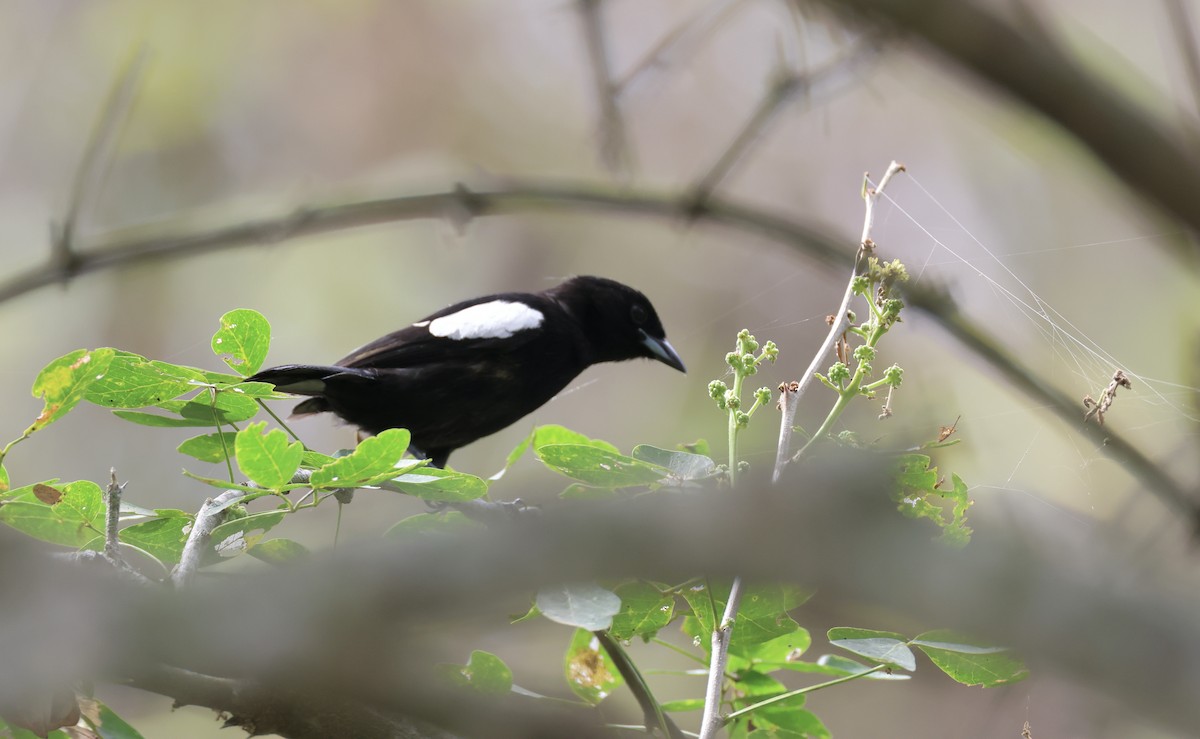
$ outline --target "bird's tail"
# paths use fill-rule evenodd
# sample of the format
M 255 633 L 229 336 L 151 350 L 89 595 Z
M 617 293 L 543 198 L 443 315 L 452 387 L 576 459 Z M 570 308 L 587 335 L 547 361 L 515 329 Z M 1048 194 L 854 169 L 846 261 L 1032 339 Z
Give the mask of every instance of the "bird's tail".
M 329 381 L 334 377 L 345 378 L 349 375 L 356 376 L 366 376 L 366 371 L 358 369 L 334 366 L 300 365 L 282 365 L 264 370 L 244 379 L 248 382 L 262 382 L 272 384 L 281 392 L 312 397 L 294 407 L 292 416 L 300 416 L 330 411 L 331 407 L 324 396 Z

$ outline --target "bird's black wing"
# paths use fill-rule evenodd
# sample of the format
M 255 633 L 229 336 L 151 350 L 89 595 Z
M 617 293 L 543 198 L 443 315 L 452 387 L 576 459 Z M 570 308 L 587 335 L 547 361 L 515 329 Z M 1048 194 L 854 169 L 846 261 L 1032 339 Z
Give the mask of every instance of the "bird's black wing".
M 477 298 L 453 305 L 360 347 L 338 361 L 339 366 L 368 369 L 390 369 L 417 368 L 432 364 L 459 361 L 486 362 L 490 356 L 509 353 L 543 336 L 546 329 L 546 321 L 560 321 L 567 318 L 560 307 L 552 301 L 539 295 L 519 293 L 506 293 Z M 435 335 L 431 330 L 436 320 L 460 314 L 466 309 L 482 307 L 500 302 L 521 305 L 543 314 L 542 323 L 536 327 L 515 330 L 507 336 L 453 337 Z

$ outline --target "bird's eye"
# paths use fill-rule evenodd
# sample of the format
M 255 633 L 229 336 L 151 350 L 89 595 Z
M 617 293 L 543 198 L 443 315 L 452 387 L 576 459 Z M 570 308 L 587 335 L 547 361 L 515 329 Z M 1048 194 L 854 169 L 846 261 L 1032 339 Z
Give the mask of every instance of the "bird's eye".
M 645 323 L 647 319 L 647 312 L 641 305 L 633 305 L 631 309 L 631 317 L 633 322 L 638 325 Z

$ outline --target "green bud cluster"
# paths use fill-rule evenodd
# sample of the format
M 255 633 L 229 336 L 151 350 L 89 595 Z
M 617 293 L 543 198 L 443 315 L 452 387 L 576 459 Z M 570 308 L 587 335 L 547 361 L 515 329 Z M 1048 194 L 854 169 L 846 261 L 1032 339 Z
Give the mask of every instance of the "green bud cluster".
M 895 388 L 899 388 L 902 382 L 903 370 L 900 366 L 894 364 L 885 370 L 884 377 L 885 383 Z
M 829 381 L 836 385 L 840 385 L 849 380 L 851 375 L 848 366 L 841 362 L 837 362 L 829 368 L 827 376 Z
M 725 400 L 726 396 L 729 392 L 728 386 L 723 382 L 719 380 L 714 380 L 708 384 L 708 391 L 711 398 L 717 403 L 718 407 L 722 410 L 726 410 L 726 404 Z
M 856 348 L 853 353 L 854 359 L 860 363 L 867 363 L 873 361 L 876 356 L 876 350 L 872 347 L 864 344 Z
M 765 405 L 770 402 L 772 395 L 772 391 L 767 387 L 762 387 L 755 391 L 754 398 L 755 396 L 755 402 L 759 405 Z

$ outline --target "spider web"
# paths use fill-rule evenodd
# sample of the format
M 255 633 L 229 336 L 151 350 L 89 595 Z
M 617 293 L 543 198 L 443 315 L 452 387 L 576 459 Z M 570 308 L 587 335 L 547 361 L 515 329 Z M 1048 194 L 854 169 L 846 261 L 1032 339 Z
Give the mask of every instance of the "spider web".
M 1081 399 L 1079 423 L 1084 423 L 1084 395 L 1097 398 L 1119 369 L 1134 382 L 1130 390 L 1121 389 L 1106 423 L 1145 449 L 1144 436 L 1195 435 L 1200 418 L 1195 409 L 1200 389 L 1165 375 L 1163 363 L 1173 361 L 1165 353 L 1135 353 L 1110 348 L 1122 344 L 1121 332 L 1154 329 L 1173 336 L 1169 318 L 1149 326 L 1140 321 L 1122 320 L 1122 305 L 1113 304 L 1111 317 L 1100 317 L 1106 344 L 1098 342 L 1096 330 L 1085 330 L 1080 324 L 1097 323 L 1097 316 L 1086 316 L 1087 309 L 1058 308 L 1030 284 L 1035 281 L 1021 263 L 1023 257 L 1072 250 L 1090 250 L 1178 235 L 1163 233 L 1002 253 L 990 247 L 918 179 L 908 173 L 904 177 L 921 195 L 912 199 L 882 195 L 890 208 L 876 228 L 886 246 L 884 257 L 897 250 L 914 280 L 933 279 L 952 286 L 966 298 L 959 301 L 963 309 L 1060 389 Z M 965 420 L 976 429 L 1012 414 L 1005 427 L 1019 429 L 1015 437 L 989 442 L 988 483 L 973 485 L 972 490 L 990 489 L 1017 492 L 1058 507 L 1037 491 L 1059 472 L 1082 484 L 1088 493 L 1112 482 L 1112 475 L 1099 474 L 1092 468 L 1106 457 L 1065 423 L 1028 404 L 1011 406 Z M 1072 450 L 1073 460 L 1063 459 L 1063 445 Z M 1043 348 L 1029 353 L 1020 348 L 1029 344 Z M 901 232 L 912 231 L 914 239 L 896 237 Z M 1071 284 L 1070 275 L 1054 284 Z M 1059 303 L 1066 307 L 1071 301 L 1065 298 Z

